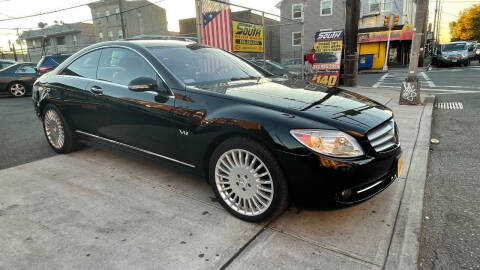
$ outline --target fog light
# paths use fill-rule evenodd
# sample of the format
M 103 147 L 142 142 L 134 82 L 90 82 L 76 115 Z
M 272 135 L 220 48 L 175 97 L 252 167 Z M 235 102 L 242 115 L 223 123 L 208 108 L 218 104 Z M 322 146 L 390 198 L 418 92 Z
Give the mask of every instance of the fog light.
M 340 195 L 341 195 L 342 199 L 346 199 L 350 198 L 350 197 L 352 194 L 352 190 L 350 189 L 345 189 L 347 190 L 343 190 Z

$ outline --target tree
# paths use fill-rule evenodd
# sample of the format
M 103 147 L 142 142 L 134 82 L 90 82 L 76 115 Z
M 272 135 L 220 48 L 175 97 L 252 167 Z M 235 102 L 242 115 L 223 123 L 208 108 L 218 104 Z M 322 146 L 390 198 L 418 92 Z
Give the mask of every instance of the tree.
M 459 40 L 459 38 L 456 31 L 457 22 L 455 21 L 451 21 L 449 24 L 450 33 L 451 39 L 451 41 L 455 41 Z
M 40 22 L 37 24 L 39 28 L 44 28 L 49 24 L 44 22 Z
M 450 28 L 450 32 L 452 40 L 463 40 L 467 41 L 472 40 L 480 40 L 480 4 L 477 4 L 461 12 L 460 13 L 459 17 L 456 22 L 450 22 L 449 24 Z

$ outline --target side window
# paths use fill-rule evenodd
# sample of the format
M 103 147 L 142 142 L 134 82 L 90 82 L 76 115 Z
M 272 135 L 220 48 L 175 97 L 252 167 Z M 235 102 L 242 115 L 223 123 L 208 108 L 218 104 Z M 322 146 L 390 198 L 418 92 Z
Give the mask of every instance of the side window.
M 36 73 L 36 72 L 33 66 L 24 65 L 24 66 L 19 67 L 15 72 L 15 73 L 20 74 L 32 74 Z
M 66 68 L 62 71 L 61 75 L 66 75 L 82 77 L 93 79 L 97 78 L 96 77 L 96 73 L 98 62 L 100 55 L 100 50 L 97 50 L 84 55 L 77 59 Z
M 133 79 L 140 77 L 147 77 L 155 79 L 158 77 L 152 67 L 143 59 L 137 54 L 127 49 L 119 48 L 109 48 L 107 49 L 103 49 L 98 69 L 97 75 L 98 79 L 127 86 Z

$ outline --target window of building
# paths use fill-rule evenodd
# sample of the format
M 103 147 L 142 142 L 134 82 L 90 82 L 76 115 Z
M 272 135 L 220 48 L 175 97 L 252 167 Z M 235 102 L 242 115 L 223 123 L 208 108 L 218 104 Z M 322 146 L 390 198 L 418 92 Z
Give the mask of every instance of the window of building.
M 301 32 L 293 32 L 292 35 L 292 46 L 301 46 Z
M 123 38 L 123 33 L 121 29 L 119 29 L 118 32 L 118 37 L 119 39 Z
M 32 40 L 32 47 L 35 48 L 36 46 L 36 44 L 35 40 Z
M 332 15 L 332 0 L 321 0 L 320 13 L 321 16 L 328 16 Z
M 97 11 L 96 14 L 96 22 L 99 24 L 101 24 L 100 14 L 101 13 Z
M 292 4 L 292 19 L 302 19 L 303 17 L 303 4 L 301 3 L 295 3 L 297 4 Z
M 106 22 L 108 22 L 109 21 L 110 11 L 108 10 L 105 11 Z
M 76 46 L 77 44 L 77 36 L 75 35 L 72 36 L 73 45 Z
M 65 45 L 65 36 L 58 36 L 60 37 L 56 37 L 55 40 L 57 45 Z
M 101 31 L 99 34 L 99 41 L 103 41 L 103 34 Z
M 115 12 L 116 16 L 116 20 L 120 20 L 120 9 L 118 8 L 116 8 Z
M 379 13 L 380 9 L 380 0 L 369 0 L 368 5 L 368 13 L 370 14 Z
M 108 33 L 109 40 L 112 40 L 113 38 L 113 33 L 114 32 L 110 31 Z
M 395 0 L 384 0 L 383 7 L 383 11 L 392 11 L 393 7 L 393 1 Z
M 133 79 L 140 77 L 149 77 L 153 79 L 157 78 L 156 74 L 152 67 L 138 55 L 130 50 L 119 48 L 110 48 L 106 49 L 103 49 L 98 68 L 98 79 L 127 86 Z
M 140 17 L 142 16 L 142 13 L 140 9 L 137 9 L 137 16 Z
M 96 77 L 96 72 L 101 50 L 97 50 L 86 54 L 77 59 L 72 63 L 68 67 L 62 71 L 61 75 L 66 75 L 82 77 L 86 78 L 95 79 Z

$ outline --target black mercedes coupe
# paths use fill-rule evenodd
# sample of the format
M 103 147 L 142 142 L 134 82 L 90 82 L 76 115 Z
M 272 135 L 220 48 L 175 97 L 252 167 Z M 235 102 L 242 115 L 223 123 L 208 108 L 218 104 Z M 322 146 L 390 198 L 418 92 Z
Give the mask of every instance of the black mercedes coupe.
M 297 205 L 310 205 L 313 201 L 346 205 L 356 203 L 372 197 L 386 188 L 399 176 L 403 163 L 397 128 L 390 109 L 361 95 L 337 88 L 324 88 L 318 85 L 293 86 L 283 78 L 270 78 L 247 62 L 231 53 L 190 42 L 155 40 L 134 40 L 99 43 L 88 47 L 74 54 L 53 71 L 42 76 L 34 83 L 33 98 L 36 114 L 42 119 L 45 135 L 50 145 L 57 153 L 67 153 L 77 149 L 79 142 L 94 141 L 107 143 L 180 164 L 204 176 L 212 187 L 214 193 L 226 210 L 241 219 L 248 221 L 261 221 L 281 213 L 292 199 Z

